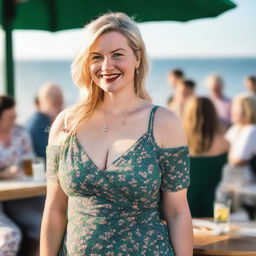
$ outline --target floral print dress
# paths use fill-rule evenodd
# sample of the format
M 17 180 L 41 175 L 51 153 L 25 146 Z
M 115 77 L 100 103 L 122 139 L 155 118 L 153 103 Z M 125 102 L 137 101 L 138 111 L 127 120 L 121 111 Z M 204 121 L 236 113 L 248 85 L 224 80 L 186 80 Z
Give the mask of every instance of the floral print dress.
M 47 149 L 47 178 L 53 182 L 59 182 L 63 190 L 68 197 L 68 203 L 67 214 L 68 222 L 64 239 L 58 255 L 81 256 L 136 256 L 140 255 L 151 256 L 173 256 L 174 252 L 169 237 L 167 225 L 163 223 L 159 217 L 159 211 L 160 191 L 168 191 L 175 192 L 189 187 L 189 159 L 187 146 L 161 149 L 156 143 L 153 134 L 154 113 L 159 106 L 155 106 L 151 112 L 149 122 L 148 131 L 137 140 L 135 144 L 105 170 L 100 170 L 93 162 L 83 149 L 75 135 L 71 136 L 62 146 L 50 145 Z

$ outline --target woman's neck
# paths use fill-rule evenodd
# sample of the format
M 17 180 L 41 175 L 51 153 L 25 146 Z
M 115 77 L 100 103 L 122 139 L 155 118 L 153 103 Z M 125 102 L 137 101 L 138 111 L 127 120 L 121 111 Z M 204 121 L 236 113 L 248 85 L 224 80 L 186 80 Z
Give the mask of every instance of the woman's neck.
M 101 110 L 105 112 L 110 112 L 114 114 L 118 114 L 135 110 L 141 104 L 143 100 L 138 97 L 133 93 L 128 94 L 122 93 L 117 94 L 105 93 L 104 97 L 104 101 L 98 106 L 98 110 Z

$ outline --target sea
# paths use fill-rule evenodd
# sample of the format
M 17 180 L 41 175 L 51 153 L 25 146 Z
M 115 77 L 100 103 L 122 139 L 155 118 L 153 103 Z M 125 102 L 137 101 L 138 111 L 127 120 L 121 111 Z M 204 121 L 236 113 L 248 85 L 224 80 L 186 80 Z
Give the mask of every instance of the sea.
M 166 106 L 166 101 L 168 97 L 172 92 L 167 79 L 170 70 L 178 68 L 183 70 L 187 79 L 191 79 L 195 81 L 197 86 L 196 91 L 198 95 L 209 95 L 205 82 L 206 77 L 211 74 L 218 74 L 223 78 L 225 85 L 225 95 L 232 98 L 236 95 L 245 91 L 244 82 L 245 77 L 252 75 L 256 75 L 256 58 L 167 58 L 164 59 L 150 58 L 150 71 L 146 83 L 146 87 L 152 98 L 154 104 Z M 20 60 L 15 62 L 15 73 L 16 95 L 18 119 L 19 123 L 23 124 L 35 110 L 34 105 L 34 99 L 41 85 L 46 82 L 51 81 L 60 85 L 63 90 L 65 98 L 65 102 L 67 106 L 71 105 L 76 102 L 79 96 L 79 91 L 72 82 L 70 71 L 72 60 Z

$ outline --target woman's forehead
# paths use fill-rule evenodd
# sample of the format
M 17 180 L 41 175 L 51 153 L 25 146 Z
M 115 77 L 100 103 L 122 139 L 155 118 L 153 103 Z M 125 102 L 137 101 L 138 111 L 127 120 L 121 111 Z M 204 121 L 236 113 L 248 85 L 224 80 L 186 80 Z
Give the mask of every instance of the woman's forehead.
M 90 52 L 99 52 L 97 53 L 104 52 L 110 52 L 118 50 L 120 50 L 127 51 L 132 49 L 129 47 L 127 38 L 119 32 L 115 31 L 110 31 L 112 32 L 108 32 L 101 35 L 95 40 L 91 47 Z

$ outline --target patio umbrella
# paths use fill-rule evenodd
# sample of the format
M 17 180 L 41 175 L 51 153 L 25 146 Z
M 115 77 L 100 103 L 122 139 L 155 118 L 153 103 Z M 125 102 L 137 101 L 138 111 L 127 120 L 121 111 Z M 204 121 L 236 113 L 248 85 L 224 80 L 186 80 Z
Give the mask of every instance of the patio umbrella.
M 165 21 L 169 20 L 182 21 L 186 21 L 194 19 L 209 17 L 214 17 L 226 11 L 235 7 L 235 4 L 229 0 L 128 0 L 66 0 L 1 0 L 0 11 L 0 22 L 5 32 L 5 43 L 6 47 L 5 51 L 6 83 L 6 92 L 11 95 L 14 95 L 14 82 L 12 48 L 12 29 L 32 29 L 54 31 L 77 28 L 83 27 L 88 21 L 107 11 L 119 11 L 124 12 L 130 16 L 135 16 L 138 22 L 147 21 Z

